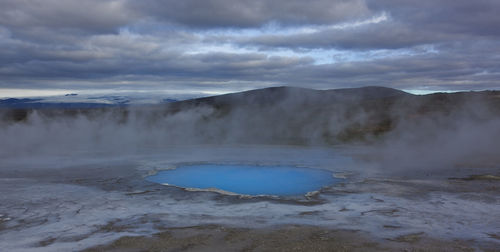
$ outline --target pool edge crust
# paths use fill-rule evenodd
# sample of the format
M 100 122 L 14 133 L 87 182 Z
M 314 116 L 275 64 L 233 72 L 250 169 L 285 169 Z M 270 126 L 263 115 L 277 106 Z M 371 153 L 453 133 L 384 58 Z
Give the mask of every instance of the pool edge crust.
M 167 183 L 159 183 L 160 185 L 173 187 L 181 189 L 185 191 L 192 192 L 212 192 L 230 196 L 237 196 L 241 198 L 258 198 L 262 197 L 269 198 L 274 198 L 278 199 L 280 198 L 297 197 L 301 196 L 305 197 L 309 199 L 316 198 L 320 195 L 323 188 L 321 188 L 318 190 L 310 191 L 302 195 L 295 195 L 285 196 L 266 194 L 253 195 L 237 193 L 216 188 L 213 187 L 209 188 L 204 188 L 184 187 L 175 185 Z M 151 182 L 154 183 L 156 182 Z
M 323 190 L 345 179 L 347 174 L 340 172 L 335 172 L 328 170 L 315 168 L 292 166 L 280 166 L 258 165 L 241 165 L 213 164 L 204 163 L 200 164 L 193 164 L 177 166 L 159 170 L 155 169 L 151 171 L 144 177 L 147 181 L 165 186 L 175 187 L 190 192 L 212 192 L 224 195 L 233 196 L 237 196 L 241 198 L 253 198 L 262 197 L 279 199 L 280 198 L 289 198 L 304 197 L 308 199 L 317 198 Z M 291 169 L 292 172 L 303 172 L 306 170 L 312 170 L 317 174 L 314 174 L 310 177 L 318 176 L 318 172 L 323 172 L 328 174 L 328 177 L 332 179 L 331 181 L 311 181 L 311 184 L 318 183 L 317 189 L 313 189 L 308 184 L 303 192 L 291 193 L 288 194 L 277 191 L 277 193 L 257 192 L 255 194 L 251 193 L 239 192 L 219 188 L 215 186 L 201 187 L 181 185 L 167 181 L 163 181 L 153 178 L 158 176 L 162 173 L 182 169 L 182 167 L 200 169 L 207 169 L 212 166 L 216 168 L 231 169 L 243 169 L 251 167 L 256 167 L 266 169 L 276 169 L 272 175 L 277 176 L 275 171 L 287 173 L 291 172 L 286 170 L 279 171 L 278 169 Z M 289 186 L 297 191 L 293 186 L 298 184 L 293 184 Z M 221 171 L 214 171 L 215 174 Z M 169 178 L 159 178 L 165 180 Z M 292 179 L 292 183 L 296 181 Z

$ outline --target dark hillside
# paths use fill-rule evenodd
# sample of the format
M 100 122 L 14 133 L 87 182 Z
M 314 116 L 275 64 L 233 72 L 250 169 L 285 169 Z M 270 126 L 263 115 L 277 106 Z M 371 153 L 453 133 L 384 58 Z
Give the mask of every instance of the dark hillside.
M 208 97 L 150 106 L 64 109 L 47 108 L 43 109 L 1 109 L 2 125 L 28 122 L 31 115 L 35 114 L 48 124 L 61 119 L 82 118 L 94 122 L 102 120 L 103 125 L 116 124 L 117 128 L 133 125 L 133 130 L 147 129 L 159 131 L 168 141 L 214 143 L 236 142 L 241 143 L 315 144 L 332 144 L 356 141 L 374 141 L 402 123 L 409 125 L 418 123 L 424 120 L 440 120 L 440 118 L 453 118 L 458 115 L 476 120 L 481 120 L 500 116 L 500 92 L 496 91 L 452 93 L 444 93 L 419 96 L 384 87 L 370 87 L 328 90 L 318 90 L 290 87 L 275 87 L 230 94 Z

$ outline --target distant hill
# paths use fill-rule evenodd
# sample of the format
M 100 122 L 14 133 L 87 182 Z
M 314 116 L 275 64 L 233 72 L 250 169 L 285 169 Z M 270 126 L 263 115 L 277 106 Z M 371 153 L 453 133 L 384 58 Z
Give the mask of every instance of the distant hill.
M 213 103 L 248 104 L 258 104 L 265 105 L 274 103 L 288 98 L 302 101 L 309 100 L 317 102 L 330 102 L 340 100 L 356 99 L 359 100 L 374 99 L 392 97 L 411 95 L 411 94 L 395 89 L 383 87 L 377 87 L 373 86 L 358 88 L 335 89 L 327 90 L 318 90 L 294 87 L 289 87 L 283 86 L 281 87 L 275 87 L 259 89 L 236 93 L 194 99 L 181 102 L 185 104 L 192 103 L 203 103 L 208 104 Z
M 125 96 L 94 96 L 81 98 L 73 99 L 79 94 L 75 94 L 67 94 L 62 97 L 50 98 L 14 98 L 0 99 L 0 109 L 4 108 L 5 109 L 85 109 L 100 108 L 123 107 L 129 106 L 150 105 L 152 104 L 133 103 L 132 98 Z M 174 99 L 164 98 L 157 102 L 160 104 L 170 103 L 178 101 Z
M 24 98 L 20 99 L 14 98 L 10 98 L 6 99 L 0 100 L 0 108 L 23 109 L 43 109 L 47 108 L 58 109 L 93 108 L 111 107 L 115 106 L 119 106 L 120 104 L 93 103 L 91 102 L 44 102 L 43 99 L 34 99 Z

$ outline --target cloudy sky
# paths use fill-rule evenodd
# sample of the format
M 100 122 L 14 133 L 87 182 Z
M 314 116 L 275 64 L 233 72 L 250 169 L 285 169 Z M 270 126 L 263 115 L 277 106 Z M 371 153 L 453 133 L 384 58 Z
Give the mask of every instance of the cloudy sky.
M 390 0 L 251 0 L 0 0 L 0 92 L 20 92 L 42 94 L 56 92 L 95 90 L 121 90 L 222 93 L 263 87 L 287 85 L 323 89 L 377 85 L 407 90 L 477 90 L 500 89 L 500 0 L 426 0 L 412 1 Z

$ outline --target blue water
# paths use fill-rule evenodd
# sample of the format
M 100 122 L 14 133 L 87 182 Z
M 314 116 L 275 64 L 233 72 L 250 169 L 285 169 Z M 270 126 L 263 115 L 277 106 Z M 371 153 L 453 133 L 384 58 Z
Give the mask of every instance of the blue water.
M 234 193 L 249 195 L 277 195 L 282 196 L 303 195 L 308 192 L 317 190 L 324 186 L 331 185 L 341 180 L 333 177 L 331 172 L 317 169 L 303 168 L 284 166 L 260 166 L 238 165 L 213 165 L 196 165 L 182 166 L 172 170 L 165 170 L 147 178 L 148 181 L 157 183 L 173 185 L 186 188 L 197 188 L 202 189 L 215 188 Z

